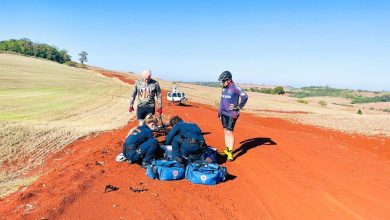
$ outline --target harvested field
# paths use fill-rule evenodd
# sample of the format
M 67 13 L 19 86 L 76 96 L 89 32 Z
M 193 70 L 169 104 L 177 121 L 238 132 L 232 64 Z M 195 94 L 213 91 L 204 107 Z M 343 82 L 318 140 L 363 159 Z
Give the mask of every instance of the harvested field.
M 1 102 L 0 109 L 0 197 L 16 189 L 21 185 L 27 185 L 32 178 L 25 179 L 21 178 L 32 169 L 42 164 L 44 158 L 50 153 L 54 153 L 73 141 L 92 133 L 96 134 L 102 131 L 114 129 L 124 126 L 130 118 L 127 111 L 130 86 L 117 79 L 105 77 L 87 70 L 74 68 L 48 61 L 27 57 L 8 54 L 0 54 L 0 98 Z

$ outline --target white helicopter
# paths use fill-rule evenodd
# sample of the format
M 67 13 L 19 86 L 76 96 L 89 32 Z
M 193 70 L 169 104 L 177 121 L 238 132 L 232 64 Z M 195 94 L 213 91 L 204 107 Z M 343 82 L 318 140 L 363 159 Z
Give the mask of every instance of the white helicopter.
M 167 94 L 167 99 L 169 102 L 169 106 L 171 103 L 176 104 L 185 104 L 185 103 L 187 99 L 184 92 L 180 92 L 174 85 L 171 90 Z

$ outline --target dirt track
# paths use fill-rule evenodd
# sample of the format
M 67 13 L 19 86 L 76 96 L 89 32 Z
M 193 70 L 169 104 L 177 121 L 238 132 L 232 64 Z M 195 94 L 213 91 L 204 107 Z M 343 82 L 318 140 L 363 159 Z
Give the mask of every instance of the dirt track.
M 139 166 L 115 162 L 115 156 L 121 149 L 124 138 L 130 128 L 137 123 L 132 122 L 124 128 L 78 141 L 51 157 L 43 169 L 47 173 L 21 193 L 16 193 L 0 201 L 0 216 L 7 219 L 21 218 L 102 219 L 134 218 L 151 219 L 161 218 L 168 219 L 347 219 L 390 219 L 390 139 L 365 137 L 358 135 L 349 135 L 334 131 L 330 131 L 273 118 L 262 118 L 243 113 L 239 120 L 235 131 L 237 144 L 236 161 L 225 164 L 230 174 L 236 177 L 224 183 L 214 186 L 194 185 L 185 180 L 166 182 L 149 179 Z M 192 106 L 164 108 L 165 114 L 173 115 L 178 113 L 183 119 L 197 122 L 204 132 L 210 132 L 205 137 L 209 145 L 223 149 L 223 133 L 214 109 L 200 104 L 192 104 Z M 103 193 L 106 183 L 120 187 L 119 191 Z M 144 193 L 137 193 L 127 190 L 129 186 L 150 189 Z M 104 162 L 103 166 L 96 165 L 96 161 Z

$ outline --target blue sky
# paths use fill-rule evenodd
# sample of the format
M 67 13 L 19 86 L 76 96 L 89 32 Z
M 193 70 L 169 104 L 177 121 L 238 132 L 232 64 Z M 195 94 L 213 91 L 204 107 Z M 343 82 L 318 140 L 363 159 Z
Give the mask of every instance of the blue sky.
M 117 70 L 138 72 L 145 68 L 152 69 L 154 76 L 170 80 L 191 81 L 216 81 L 220 72 L 230 69 L 236 81 L 264 84 L 299 86 L 318 85 L 327 85 L 335 87 L 381 90 L 390 90 L 390 1 L 368 0 L 299 0 L 241 1 L 215 0 L 117 1 L 34 1 L 2 0 L 0 4 L 0 40 L 27 37 L 34 41 L 47 43 L 68 50 L 74 60 L 77 60 L 79 51 L 86 50 L 89 54 L 89 64 Z

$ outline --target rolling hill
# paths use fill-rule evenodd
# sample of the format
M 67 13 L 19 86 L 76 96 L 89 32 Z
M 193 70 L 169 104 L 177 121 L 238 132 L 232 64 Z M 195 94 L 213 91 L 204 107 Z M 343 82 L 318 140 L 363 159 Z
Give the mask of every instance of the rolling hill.
M 127 123 L 129 116 L 126 111 L 128 103 L 129 86 L 119 80 L 102 76 L 87 70 L 70 67 L 46 60 L 9 54 L 0 54 L 0 150 L 0 196 L 17 188 L 35 177 L 19 179 L 32 168 L 39 166 L 47 154 L 56 152 L 71 142 L 89 134 L 121 127 Z

